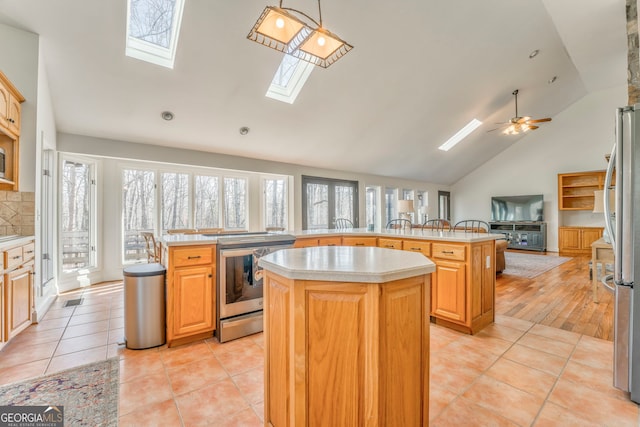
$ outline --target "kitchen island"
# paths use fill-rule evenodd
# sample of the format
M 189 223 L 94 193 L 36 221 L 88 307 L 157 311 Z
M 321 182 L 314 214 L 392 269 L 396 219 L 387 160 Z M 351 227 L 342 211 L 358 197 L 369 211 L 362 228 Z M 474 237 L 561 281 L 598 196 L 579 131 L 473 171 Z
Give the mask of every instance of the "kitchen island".
M 420 254 L 406 253 L 375 247 L 325 247 L 284 249 L 259 258 L 259 265 L 264 268 L 265 354 L 265 425 L 279 426 L 292 425 L 387 425 L 428 426 L 430 273 L 435 272 L 435 264 Z

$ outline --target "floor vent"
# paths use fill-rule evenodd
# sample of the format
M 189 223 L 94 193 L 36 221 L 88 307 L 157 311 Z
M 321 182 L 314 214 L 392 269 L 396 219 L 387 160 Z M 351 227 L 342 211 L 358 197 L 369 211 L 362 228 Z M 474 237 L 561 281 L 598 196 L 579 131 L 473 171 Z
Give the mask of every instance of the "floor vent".
M 77 306 L 82 304 L 83 300 L 82 298 L 78 298 L 78 299 L 67 300 L 64 305 L 64 307 L 70 307 Z

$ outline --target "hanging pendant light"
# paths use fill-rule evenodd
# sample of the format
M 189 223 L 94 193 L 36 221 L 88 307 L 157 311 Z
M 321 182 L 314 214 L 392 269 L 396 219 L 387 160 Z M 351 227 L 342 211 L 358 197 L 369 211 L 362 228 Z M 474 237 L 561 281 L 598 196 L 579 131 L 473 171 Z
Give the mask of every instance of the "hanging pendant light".
M 320 0 L 318 0 L 319 21 L 315 20 L 305 13 L 295 9 L 282 7 L 282 0 L 280 0 L 279 7 L 273 6 L 267 6 L 262 13 L 246 38 L 268 47 L 291 55 L 300 59 L 322 67 L 327 68 L 351 50 L 353 47 L 322 26 L 322 17 L 320 5 Z M 301 16 L 312 23 L 310 24 L 305 22 L 294 15 L 294 13 Z

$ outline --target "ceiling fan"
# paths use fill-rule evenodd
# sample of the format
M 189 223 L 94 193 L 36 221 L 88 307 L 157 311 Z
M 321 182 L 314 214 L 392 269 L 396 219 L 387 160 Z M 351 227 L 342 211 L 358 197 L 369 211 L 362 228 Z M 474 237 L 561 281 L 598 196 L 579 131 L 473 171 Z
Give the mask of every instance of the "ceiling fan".
M 522 117 L 518 116 L 517 96 L 519 91 L 517 89 L 512 92 L 515 98 L 515 117 L 511 118 L 508 122 L 498 123 L 496 124 L 504 125 L 497 128 L 489 130 L 489 132 L 500 129 L 506 126 L 502 131 L 503 134 L 510 135 L 514 135 L 537 129 L 539 126 L 535 125 L 543 122 L 548 122 L 552 120 L 551 118 L 532 119 L 531 117 L 527 116 Z

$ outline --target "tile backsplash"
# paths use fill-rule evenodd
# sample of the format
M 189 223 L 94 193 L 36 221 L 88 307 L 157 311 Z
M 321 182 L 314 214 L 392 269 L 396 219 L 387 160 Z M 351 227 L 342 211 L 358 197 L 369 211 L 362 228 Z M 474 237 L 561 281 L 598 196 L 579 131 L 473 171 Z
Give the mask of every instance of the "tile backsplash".
M 0 191 L 0 236 L 7 235 L 35 235 L 35 192 L 30 192 Z

